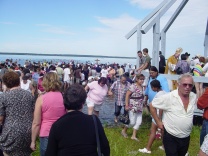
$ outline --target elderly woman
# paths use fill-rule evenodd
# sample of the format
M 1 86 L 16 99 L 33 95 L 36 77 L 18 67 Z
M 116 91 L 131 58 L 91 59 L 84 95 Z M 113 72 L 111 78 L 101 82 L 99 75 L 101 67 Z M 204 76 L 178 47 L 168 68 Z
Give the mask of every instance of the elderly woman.
M 110 88 L 108 92 L 108 95 L 113 95 L 114 92 L 115 96 L 115 114 L 114 112 L 115 118 L 114 120 L 117 124 L 118 120 L 118 117 L 120 114 L 122 107 L 125 106 L 125 101 L 126 93 L 129 88 L 131 84 L 127 81 L 127 77 L 126 75 L 122 75 L 121 77 L 120 75 L 120 80 L 115 81 Z M 124 114 L 126 113 L 124 108 Z
M 176 73 L 175 68 L 178 61 L 178 59 L 180 55 L 183 50 L 182 48 L 178 48 L 178 50 L 177 48 L 175 54 L 169 57 L 167 61 L 167 64 L 165 68 L 165 74 L 171 74 L 175 75 Z M 174 90 L 177 89 L 177 81 L 175 80 L 168 80 L 170 90 Z
M 126 94 L 125 105 L 126 112 L 127 111 L 129 111 L 129 115 L 130 123 L 129 125 L 125 125 L 121 133 L 126 139 L 127 137 L 127 130 L 130 126 L 133 127 L 133 133 L 131 137 L 132 140 L 139 141 L 137 137 L 136 138 L 137 132 L 142 122 L 143 103 L 144 97 L 143 91 L 143 87 L 142 85 L 144 81 L 145 77 L 143 74 L 139 74 L 137 75 L 136 76 L 136 82 L 130 86 Z
M 107 79 L 103 77 L 101 77 L 98 81 L 94 81 L 90 83 L 89 82 L 85 88 L 86 91 L 89 91 L 87 95 L 87 99 L 86 101 L 88 108 L 88 114 L 91 115 L 94 113 L 94 114 L 98 116 L 99 114 L 99 112 L 103 103 L 104 99 L 104 98 L 107 94 L 108 90 L 108 88 L 106 84 L 107 84 Z
M 46 156 L 57 156 L 66 155 L 74 156 L 83 155 L 96 156 L 98 155 L 97 150 L 96 136 L 95 127 L 92 116 L 91 115 L 87 115 L 81 112 L 87 96 L 85 91 L 82 86 L 78 84 L 73 85 L 69 86 L 64 95 L 64 103 L 66 110 L 67 108 L 68 113 L 63 116 L 57 121 L 53 124 L 50 133 L 48 142 L 48 146 L 46 152 Z M 107 139 L 102 126 L 99 119 L 95 116 L 96 118 L 99 137 L 100 141 L 100 145 L 101 153 L 105 156 L 110 156 L 110 150 L 109 143 Z
M 20 81 L 19 76 L 17 73 L 10 71 L 12 72 L 5 73 L 5 74 L 2 79 L 8 90 L 4 93 L 0 94 L 0 122 L 2 126 L 2 132 L 0 136 L 0 147 L 2 151 L 3 149 L 4 155 L 15 156 L 28 156 L 33 152 L 30 148 L 31 136 L 31 128 L 33 115 L 34 105 L 34 101 L 31 93 L 27 91 L 20 88 Z
M 66 113 L 66 111 L 64 107 L 63 99 L 62 95 L 60 91 L 61 83 L 57 74 L 53 72 L 49 72 L 44 76 L 42 84 L 44 89 L 47 92 L 44 94 L 39 96 L 36 102 L 35 106 L 34 117 L 32 125 L 32 139 L 31 144 L 30 146 L 32 150 L 36 150 L 36 139 L 39 133 L 40 141 L 40 152 L 41 156 L 44 156 L 45 154 L 46 149 L 48 141 L 48 138 L 51 127 L 54 122 Z

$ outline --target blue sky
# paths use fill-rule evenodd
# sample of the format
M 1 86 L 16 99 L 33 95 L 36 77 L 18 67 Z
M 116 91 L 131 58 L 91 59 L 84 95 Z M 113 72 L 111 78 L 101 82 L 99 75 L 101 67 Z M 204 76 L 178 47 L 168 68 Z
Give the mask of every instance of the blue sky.
M 37 0 L 33 1 L 23 0 L 0 0 L 0 51 L 5 52 L 21 52 L 44 53 L 61 53 L 99 55 L 124 56 L 136 56 L 137 47 L 136 42 L 136 34 L 127 41 L 124 36 L 163 0 Z M 170 29 L 167 35 L 167 51 L 166 56 L 173 54 L 176 48 L 180 47 L 192 54 L 199 54 L 203 55 L 204 47 L 203 47 L 205 28 L 208 16 L 207 12 L 208 8 L 208 0 L 189 0 L 189 1 Z M 152 42 L 152 30 L 143 36 L 141 46 L 149 48 L 151 56 Z M 161 28 L 170 17 L 173 12 L 182 0 L 178 0 L 170 9 L 161 20 Z

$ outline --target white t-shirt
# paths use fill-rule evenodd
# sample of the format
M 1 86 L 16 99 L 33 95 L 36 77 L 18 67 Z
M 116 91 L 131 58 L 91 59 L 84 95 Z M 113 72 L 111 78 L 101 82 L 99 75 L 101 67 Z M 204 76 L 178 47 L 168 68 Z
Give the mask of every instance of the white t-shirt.
M 64 81 L 70 81 L 69 73 L 70 75 L 71 73 L 69 68 L 65 68 L 64 71 Z
M 84 81 L 85 79 L 85 77 L 84 73 L 81 73 L 81 81 Z
M 162 90 L 158 92 L 157 93 L 154 98 L 157 98 L 167 93 L 168 92 L 166 92 Z M 159 109 L 157 109 L 157 115 L 159 115 Z
M 178 94 L 178 90 L 175 90 L 171 92 L 161 96 L 157 98 L 154 98 L 152 102 L 152 106 L 156 108 L 164 110 L 163 111 L 163 116 L 162 121 L 164 125 L 164 126 L 168 133 L 178 138 L 184 138 L 189 136 L 191 132 L 193 124 L 193 120 L 194 110 L 196 102 L 196 94 L 195 94 L 192 92 L 190 93 L 189 98 L 189 102 L 187 110 L 184 109 L 184 106 L 180 97 Z
M 106 69 L 102 69 L 101 72 L 101 77 L 105 77 L 106 78 L 108 74 L 108 70 Z
M 20 84 L 21 88 L 30 92 L 31 92 L 30 87 L 29 89 L 31 81 L 29 80 L 28 79 L 26 84 L 23 83 L 23 79 Z

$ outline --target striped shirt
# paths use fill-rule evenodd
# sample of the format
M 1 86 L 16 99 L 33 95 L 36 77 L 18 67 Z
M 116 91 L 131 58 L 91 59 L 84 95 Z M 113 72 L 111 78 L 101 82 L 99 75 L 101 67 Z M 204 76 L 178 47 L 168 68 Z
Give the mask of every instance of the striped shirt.
M 121 80 L 118 80 L 114 82 L 111 87 L 110 87 L 113 92 L 114 92 L 115 96 L 115 100 L 118 106 L 124 106 L 125 102 L 125 99 L 126 93 L 129 88 L 131 84 L 128 82 L 126 82 L 123 86 L 122 83 L 119 81 Z
M 203 72 L 202 68 L 200 64 L 196 64 L 193 71 L 194 76 L 203 76 Z

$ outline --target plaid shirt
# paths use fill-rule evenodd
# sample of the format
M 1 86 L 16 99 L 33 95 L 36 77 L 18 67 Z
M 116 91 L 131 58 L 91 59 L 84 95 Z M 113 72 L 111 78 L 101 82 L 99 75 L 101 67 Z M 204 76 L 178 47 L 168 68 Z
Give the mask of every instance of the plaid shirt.
M 119 81 L 121 80 L 118 80 L 114 82 L 111 87 L 110 87 L 113 92 L 114 92 L 115 96 L 115 100 L 118 106 L 124 106 L 125 104 L 125 99 L 126 93 L 129 88 L 131 84 L 128 82 L 125 83 L 125 85 L 121 85 L 123 84 Z

